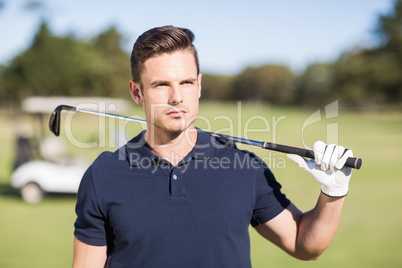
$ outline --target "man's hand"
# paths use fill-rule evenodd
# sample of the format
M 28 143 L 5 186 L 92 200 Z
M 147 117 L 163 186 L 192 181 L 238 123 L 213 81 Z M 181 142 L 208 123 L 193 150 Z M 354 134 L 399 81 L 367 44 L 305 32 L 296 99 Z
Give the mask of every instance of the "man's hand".
M 342 197 L 347 195 L 348 191 L 348 186 L 352 171 L 352 168 L 344 167 L 344 165 L 348 157 L 353 157 L 353 152 L 344 148 L 344 147 L 332 144 L 328 145 L 318 140 L 314 145 L 314 155 L 315 159 L 307 160 L 298 155 L 290 154 L 287 155 L 289 159 L 293 161 L 301 167 L 313 177 L 317 182 L 321 184 L 321 191 L 326 195 L 332 197 Z

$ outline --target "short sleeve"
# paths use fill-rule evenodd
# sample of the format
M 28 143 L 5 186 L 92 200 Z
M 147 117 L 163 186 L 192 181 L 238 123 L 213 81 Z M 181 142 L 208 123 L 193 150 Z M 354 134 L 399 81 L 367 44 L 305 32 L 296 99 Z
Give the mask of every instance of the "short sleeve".
M 92 174 L 91 166 L 85 173 L 81 181 L 77 196 L 76 210 L 77 218 L 74 227 L 75 227 L 74 236 L 79 240 L 84 243 L 95 246 L 104 246 L 107 244 L 105 219 L 100 209 Z
M 290 202 L 285 195 L 281 191 L 281 186 L 276 180 L 270 169 L 264 164 L 263 164 L 261 168 L 255 170 L 255 201 L 252 219 L 251 220 L 251 225 L 254 227 L 258 225 L 266 222 L 277 216 L 279 214 L 286 208 L 289 206 Z

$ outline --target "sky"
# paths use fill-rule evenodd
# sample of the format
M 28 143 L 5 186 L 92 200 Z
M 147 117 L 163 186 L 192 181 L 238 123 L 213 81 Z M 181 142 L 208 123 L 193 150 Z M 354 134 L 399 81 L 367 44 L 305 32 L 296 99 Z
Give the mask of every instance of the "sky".
M 0 0 L 3 4 L 0 10 L 0 64 L 7 64 L 17 55 L 29 47 L 42 19 L 46 19 L 53 34 L 62 36 L 73 33 L 77 37 L 88 40 L 114 25 L 124 37 L 123 49 L 130 53 L 133 44 L 138 36 L 145 31 L 156 26 L 171 25 L 189 28 L 196 34 L 195 42 L 200 58 L 201 71 L 205 73 L 228 74 L 236 74 L 248 66 L 258 66 L 264 64 L 281 64 L 289 66 L 294 72 L 301 72 L 309 64 L 316 62 L 330 62 L 336 60 L 342 52 L 358 47 L 369 47 L 375 45 L 376 40 L 373 35 L 379 16 L 388 13 L 392 8 L 394 0 L 281 0 L 232 1 L 216 0 L 192 1 L 188 0 L 154 1 L 115 0 L 111 1 L 79 0 L 41 0 L 43 8 L 29 11 L 24 7 L 29 0 Z

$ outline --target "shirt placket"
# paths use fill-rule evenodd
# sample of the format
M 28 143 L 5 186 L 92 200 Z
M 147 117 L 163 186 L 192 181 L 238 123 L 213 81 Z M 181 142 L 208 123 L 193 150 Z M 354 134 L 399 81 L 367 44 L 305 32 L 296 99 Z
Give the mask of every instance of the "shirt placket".
M 172 168 L 169 178 L 170 186 L 170 201 L 173 202 L 180 202 L 185 200 L 186 196 L 185 181 L 184 182 L 185 177 L 184 174 L 185 166 L 189 163 L 185 162 L 181 162 L 178 166 Z

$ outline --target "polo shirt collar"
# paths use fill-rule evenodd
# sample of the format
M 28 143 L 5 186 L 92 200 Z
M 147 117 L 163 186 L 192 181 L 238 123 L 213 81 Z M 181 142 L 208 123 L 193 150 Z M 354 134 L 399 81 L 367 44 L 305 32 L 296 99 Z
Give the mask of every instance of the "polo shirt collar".
M 211 135 L 197 128 L 197 141 L 194 147 L 189 154 L 185 159 L 190 156 L 192 159 L 203 160 L 209 159 L 215 157 L 217 153 L 216 149 L 218 149 L 214 146 L 213 137 L 212 138 Z
M 147 165 L 152 164 L 158 163 L 160 161 L 164 161 L 162 158 L 154 154 L 151 150 L 148 144 L 145 139 L 145 130 L 142 132 L 127 143 L 126 148 L 127 159 L 131 166 Z M 197 139 L 196 143 L 194 147 L 190 152 L 181 162 L 187 162 L 191 159 L 200 160 L 205 160 L 210 159 L 216 156 L 217 152 L 216 146 L 214 146 L 213 137 L 209 134 L 197 128 Z
M 145 130 L 139 134 L 128 142 L 125 147 L 126 147 L 126 153 L 127 159 L 130 164 L 130 166 L 144 166 L 142 165 L 148 166 L 154 162 L 158 157 L 154 154 L 153 154 L 148 145 L 145 139 Z

